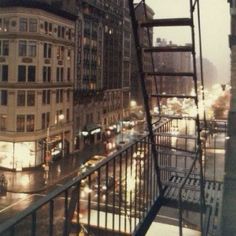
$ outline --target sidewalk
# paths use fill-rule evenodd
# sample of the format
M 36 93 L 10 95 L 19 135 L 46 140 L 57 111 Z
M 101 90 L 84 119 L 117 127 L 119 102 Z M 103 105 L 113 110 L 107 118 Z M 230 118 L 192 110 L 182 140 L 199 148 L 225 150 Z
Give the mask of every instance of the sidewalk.
M 70 177 L 77 173 L 80 166 L 83 163 L 87 160 L 92 156 L 96 154 L 104 154 L 105 151 L 103 143 L 100 143 L 93 146 L 90 146 L 79 152 L 75 153 L 72 155 L 50 163 L 48 174 L 48 177 L 43 167 L 39 167 L 35 169 L 19 172 L 10 171 L 4 170 L 0 170 L 0 175 L 4 174 L 8 182 L 8 187 L 7 191 L 14 193 L 31 193 L 31 194 L 40 192 L 56 185 L 57 183 Z

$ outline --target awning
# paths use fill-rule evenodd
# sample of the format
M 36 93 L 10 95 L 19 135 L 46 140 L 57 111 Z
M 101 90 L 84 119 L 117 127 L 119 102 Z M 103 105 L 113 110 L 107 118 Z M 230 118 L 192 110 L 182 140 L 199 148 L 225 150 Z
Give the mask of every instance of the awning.
M 98 133 L 102 132 L 101 131 L 101 125 L 93 123 L 90 123 L 86 125 L 85 126 L 82 132 L 83 137 L 84 136 L 86 136 L 90 134 L 92 135 Z

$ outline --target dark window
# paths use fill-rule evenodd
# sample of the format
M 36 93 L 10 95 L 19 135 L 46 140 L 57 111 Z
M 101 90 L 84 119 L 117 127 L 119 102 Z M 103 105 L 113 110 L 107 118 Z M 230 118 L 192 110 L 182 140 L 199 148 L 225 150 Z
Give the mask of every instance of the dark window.
M 8 65 L 0 65 L 0 81 L 4 81 L 2 82 L 7 81 L 8 81 Z
M 6 126 L 7 116 L 5 115 L 0 115 L 0 129 L 1 131 L 5 131 L 6 130 Z
M 20 40 L 19 43 L 19 56 L 26 56 L 27 54 L 27 41 L 25 40 Z
M 44 66 L 43 69 L 43 82 L 50 82 L 51 78 L 51 67 L 48 67 Z
M 24 132 L 25 126 L 25 116 L 23 115 L 17 115 L 17 132 Z
M 19 65 L 18 68 L 18 82 L 25 82 L 26 80 L 26 66 Z
M 29 32 L 37 32 L 37 19 L 29 19 Z
M 26 131 L 29 132 L 33 132 L 34 130 L 34 115 L 27 115 L 27 116 Z
M 8 94 L 7 90 L 1 90 L 0 93 L 1 97 L 0 95 L 0 105 L 2 105 L 7 106 L 8 98 Z
M 35 66 L 29 66 L 28 69 L 28 81 L 31 82 L 35 82 Z
M 35 106 L 35 92 L 33 91 L 28 91 L 27 94 L 27 106 Z
M 20 18 L 20 22 L 19 29 L 21 32 L 26 32 L 27 30 L 27 18 Z
M 8 56 L 9 54 L 9 41 L 7 40 L 3 40 L 2 43 L 2 56 Z
M 17 106 L 25 106 L 25 91 L 18 91 L 17 96 Z
M 42 103 L 43 105 L 50 104 L 50 94 L 51 96 L 50 90 L 43 90 L 42 99 Z

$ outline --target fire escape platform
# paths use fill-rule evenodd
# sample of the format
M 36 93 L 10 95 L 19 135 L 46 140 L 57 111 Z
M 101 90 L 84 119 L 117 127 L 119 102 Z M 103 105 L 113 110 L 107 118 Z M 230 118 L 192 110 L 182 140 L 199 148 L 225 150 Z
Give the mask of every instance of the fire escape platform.
M 200 212 L 200 178 L 197 174 L 195 178 L 190 178 L 187 183 L 183 189 L 182 195 L 183 203 L 183 209 L 191 211 L 195 211 Z M 223 184 L 222 182 L 215 182 L 206 180 L 204 189 L 205 191 L 205 198 L 206 206 L 210 206 L 212 210 L 211 217 L 217 217 L 219 212 L 219 207 L 222 200 Z M 163 183 L 164 187 L 164 205 L 167 206 L 176 208 L 178 206 L 179 196 L 179 189 L 181 184 L 184 179 L 184 177 L 177 176 L 173 176 L 169 182 Z

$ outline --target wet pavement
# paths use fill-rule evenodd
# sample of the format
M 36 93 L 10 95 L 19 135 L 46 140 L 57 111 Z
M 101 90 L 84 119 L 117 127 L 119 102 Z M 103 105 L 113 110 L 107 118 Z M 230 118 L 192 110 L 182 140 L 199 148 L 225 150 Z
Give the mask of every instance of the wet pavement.
M 16 171 L 0 170 L 0 175 L 4 174 L 6 178 L 7 182 L 7 191 L 14 193 L 27 193 L 31 194 L 40 192 L 45 190 L 70 177 L 71 177 L 77 173 L 80 166 L 87 160 L 92 156 L 96 154 L 104 154 L 105 152 L 103 142 L 95 145 L 87 147 L 82 151 L 75 153 L 74 154 L 53 162 L 49 164 L 49 170 L 45 172 L 45 168 L 42 166 L 29 170 L 18 172 Z

